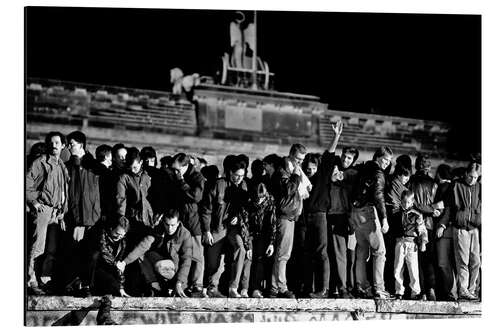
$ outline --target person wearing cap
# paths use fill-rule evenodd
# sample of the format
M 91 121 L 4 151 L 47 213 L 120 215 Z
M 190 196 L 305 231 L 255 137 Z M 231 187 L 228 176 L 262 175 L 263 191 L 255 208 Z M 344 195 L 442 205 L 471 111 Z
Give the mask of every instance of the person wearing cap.
M 433 217 L 438 217 L 441 213 L 440 209 L 444 208 L 443 202 L 434 203 L 435 194 L 438 186 L 432 177 L 430 176 L 431 162 L 430 156 L 426 153 L 419 153 L 415 161 L 415 166 L 416 172 L 410 179 L 408 188 L 415 194 L 415 208 L 422 213 L 428 234 L 432 235 L 434 230 L 434 224 Z M 432 301 L 436 301 L 435 289 L 436 285 L 435 270 L 435 238 L 430 236 L 426 251 L 419 254 L 420 280 L 421 290 L 425 299 Z
M 173 289 L 176 295 L 182 297 L 187 297 L 184 290 L 187 288 L 187 281 L 192 259 L 192 252 L 193 246 L 190 232 L 185 228 L 179 219 L 179 211 L 174 209 L 169 209 L 164 213 L 160 222 L 154 229 L 151 235 L 146 236 L 123 260 L 115 263 L 119 270 L 123 272 L 126 266 L 141 258 L 140 267 L 147 284 L 154 295 L 168 295 L 167 290 Z M 168 260 L 172 261 L 174 265 L 174 270 L 171 264 L 163 260 Z

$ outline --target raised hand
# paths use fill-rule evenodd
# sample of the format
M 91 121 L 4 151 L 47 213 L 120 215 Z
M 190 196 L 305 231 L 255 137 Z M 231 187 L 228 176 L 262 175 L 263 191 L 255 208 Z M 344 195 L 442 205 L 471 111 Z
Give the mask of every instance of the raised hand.
M 339 137 L 341 135 L 343 128 L 343 124 L 341 120 L 336 121 L 338 122 L 331 122 L 332 130 L 334 134 L 334 136 Z

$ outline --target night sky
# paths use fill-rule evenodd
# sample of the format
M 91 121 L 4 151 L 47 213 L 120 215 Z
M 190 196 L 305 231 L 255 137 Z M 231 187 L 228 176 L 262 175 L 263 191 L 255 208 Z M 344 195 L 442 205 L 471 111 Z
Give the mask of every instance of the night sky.
M 359 112 L 367 112 L 447 121 L 453 124 L 455 129 L 451 136 L 451 151 L 471 152 L 480 150 L 481 130 L 481 17 L 477 15 L 442 15 L 309 12 L 281 12 L 259 11 L 258 16 L 258 55 L 267 62 L 276 76 L 275 90 L 316 95 L 332 109 Z M 116 85 L 138 88 L 169 90 L 169 69 L 179 67 L 187 74 L 194 72 L 214 76 L 220 65 L 220 56 L 229 50 L 229 25 L 233 11 L 207 11 L 151 9 L 53 8 L 30 7 L 26 12 L 26 76 Z

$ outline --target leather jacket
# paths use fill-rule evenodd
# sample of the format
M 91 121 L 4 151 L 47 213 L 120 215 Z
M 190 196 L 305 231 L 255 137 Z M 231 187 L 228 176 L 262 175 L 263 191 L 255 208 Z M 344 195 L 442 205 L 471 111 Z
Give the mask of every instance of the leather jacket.
M 412 176 L 409 183 L 409 189 L 414 193 L 415 203 L 415 208 L 422 213 L 424 220 L 425 225 L 428 230 L 434 230 L 434 224 L 432 216 L 435 209 L 433 205 L 436 192 L 437 188 L 437 183 L 428 175 L 422 171 L 417 171 L 417 173 Z
M 385 184 L 385 176 L 383 171 L 375 161 L 369 161 L 361 166 L 359 174 L 359 183 L 356 194 L 354 198 L 353 206 L 359 208 L 369 205 L 375 206 L 379 219 L 381 220 L 387 217 L 384 194 Z

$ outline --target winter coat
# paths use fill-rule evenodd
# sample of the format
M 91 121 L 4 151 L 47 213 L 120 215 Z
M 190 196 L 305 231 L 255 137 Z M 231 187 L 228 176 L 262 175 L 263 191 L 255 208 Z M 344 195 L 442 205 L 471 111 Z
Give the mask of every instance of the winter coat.
M 473 185 L 468 185 L 462 180 L 455 182 L 452 189 L 451 216 L 453 219 L 452 223 L 456 227 L 460 229 L 470 230 L 481 226 L 481 183 L 477 183 Z
M 63 211 L 67 211 L 67 185 L 69 178 L 67 168 L 62 160 L 50 155 L 42 155 L 33 162 L 26 175 L 26 202 L 32 206 L 36 203 L 59 208 Z
M 244 180 L 237 186 L 232 183 L 229 179 L 220 177 L 212 187 L 206 189 L 199 207 L 200 213 L 201 228 L 202 232 L 209 232 L 219 234 L 219 237 L 225 237 L 229 223 L 234 217 L 243 217 L 247 213 L 245 208 L 248 201 L 248 196 L 247 185 Z
M 68 211 L 65 217 L 66 224 L 73 227 L 80 226 L 92 226 L 101 218 L 101 209 L 99 185 L 99 177 L 97 173 L 98 163 L 91 154 L 87 152 L 81 159 L 76 156 L 71 156 L 66 165 L 69 174 L 68 193 Z
M 132 174 L 130 171 L 121 175 L 117 184 L 116 192 L 117 216 L 125 216 L 134 221 L 141 222 L 145 225 L 151 227 L 154 225 L 152 208 L 147 198 L 148 191 L 151 185 L 151 180 L 146 171 L 141 171 L 137 174 Z
M 399 228 L 400 232 L 399 234 L 395 234 L 396 237 L 414 237 L 419 239 L 419 244 L 424 244 L 428 242 L 428 235 L 427 230 L 425 226 L 422 214 L 415 209 L 411 208 L 407 210 L 401 210 L 394 214 L 394 220 L 400 223 L 401 228 Z

